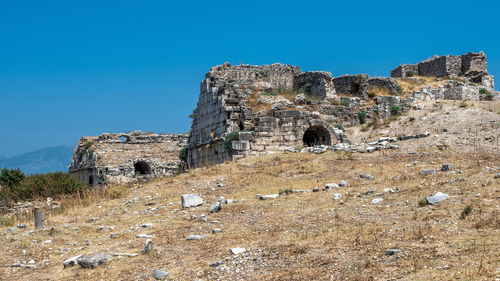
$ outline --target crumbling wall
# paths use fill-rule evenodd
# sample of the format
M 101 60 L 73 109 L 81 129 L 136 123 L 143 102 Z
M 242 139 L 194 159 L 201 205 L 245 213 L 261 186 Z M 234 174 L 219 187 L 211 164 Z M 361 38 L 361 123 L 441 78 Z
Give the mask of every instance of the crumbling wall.
M 404 64 L 397 67 L 391 71 L 391 77 L 395 77 L 400 78 L 410 76 L 409 73 L 421 76 L 444 77 L 464 77 L 469 81 L 477 84 L 485 88 L 490 91 L 494 91 L 494 86 L 493 77 L 487 73 L 487 64 L 486 55 L 482 52 L 476 53 L 470 52 L 466 54 L 458 56 L 449 55 L 445 56 L 436 56 L 432 58 L 416 64 Z
M 355 75 L 346 75 L 334 78 L 333 81 L 337 94 L 345 94 L 365 98 L 367 98 L 368 82 L 368 78 L 369 78 L 367 74 L 359 74 Z
M 305 72 L 295 76 L 294 84 L 294 88 L 301 90 L 305 92 L 314 97 L 323 98 L 332 98 L 336 97 L 336 92 L 331 73 L 328 72 L 313 71 L 309 72 Z
M 82 137 L 78 145 L 75 150 L 69 172 L 75 175 L 83 182 L 90 185 L 105 183 L 119 183 L 132 182 L 141 177 L 152 177 L 172 175 L 177 173 L 180 165 L 179 154 L 180 150 L 187 145 L 187 134 L 155 134 L 151 133 L 133 132 L 135 133 L 111 134 L 107 133 L 94 137 Z

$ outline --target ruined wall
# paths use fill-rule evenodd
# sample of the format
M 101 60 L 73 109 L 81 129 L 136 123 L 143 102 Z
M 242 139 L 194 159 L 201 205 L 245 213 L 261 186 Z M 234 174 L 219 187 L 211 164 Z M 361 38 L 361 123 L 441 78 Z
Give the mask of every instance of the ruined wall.
M 187 135 L 183 134 L 155 134 L 151 133 L 133 132 L 135 133 L 111 134 L 104 134 L 94 137 L 82 137 L 78 145 L 75 150 L 69 172 L 77 177 L 83 182 L 91 185 L 105 183 L 121 183 L 132 182 L 142 177 L 153 177 L 171 175 L 177 173 L 180 165 L 179 154 L 180 150 L 187 145 Z
M 411 74 L 444 77 L 438 81 L 448 81 L 449 83 L 416 88 L 404 91 L 398 79 L 381 77 L 370 78 L 367 74 L 348 75 L 334 77 L 328 72 L 301 72 L 298 67 L 279 64 L 256 66 L 245 65 L 233 66 L 227 63 L 213 68 L 207 74 L 201 85 L 199 100 L 193 114 L 193 120 L 187 148 L 187 168 L 191 168 L 218 163 L 249 155 L 279 151 L 296 150 L 301 146 L 333 145 L 339 142 L 350 142 L 342 129 L 375 119 L 397 114 L 411 108 L 414 101 L 425 99 L 460 99 L 483 100 L 490 97 L 490 93 L 481 97 L 480 90 L 486 83 L 493 84 L 493 78 L 483 71 L 486 65 L 484 54 L 471 53 L 461 56 L 450 56 L 436 57 L 418 64 L 400 66 L 392 71 L 392 76 L 401 77 Z M 425 83 L 425 79 L 415 78 L 404 78 L 413 80 L 414 85 Z M 472 85 L 467 79 L 481 81 L 481 85 Z
M 470 52 L 466 54 L 458 56 L 449 55 L 445 56 L 436 56 L 432 58 L 416 64 L 404 64 L 397 67 L 391 71 L 391 77 L 395 77 L 400 78 L 410 76 L 412 76 L 407 74 L 410 72 L 415 75 L 423 76 L 442 77 L 464 77 L 469 81 L 477 84 L 485 88 L 490 91 L 494 90 L 493 78 L 487 71 L 487 63 L 486 56 L 483 52 L 475 53 Z

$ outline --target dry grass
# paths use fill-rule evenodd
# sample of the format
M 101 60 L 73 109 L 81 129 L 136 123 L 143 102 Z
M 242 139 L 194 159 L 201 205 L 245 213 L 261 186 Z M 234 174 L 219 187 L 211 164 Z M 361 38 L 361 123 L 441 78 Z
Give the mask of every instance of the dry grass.
M 497 153 L 486 159 L 475 154 L 441 153 L 411 155 L 394 152 L 348 155 L 341 153 L 328 153 L 317 155 L 288 153 L 249 158 L 232 163 L 193 170 L 175 177 L 153 181 L 141 188 L 137 186 L 112 188 L 106 196 L 96 196 L 90 201 L 68 200 L 63 212 L 49 215 L 48 224 L 52 228 L 21 236 L 21 230 L 2 236 L 0 263 L 7 266 L 17 261 L 36 260 L 37 270 L 5 267 L 0 269 L 0 276 L 9 276 L 9 280 L 149 280 L 153 269 L 162 268 L 170 272 L 172 280 L 388 280 L 491 280 L 497 275 L 500 243 L 498 216 L 498 179 L 493 179 L 493 173 L 485 171 L 485 167 L 497 164 L 500 158 Z M 137 233 L 154 234 L 154 252 L 130 258 L 116 258 L 108 264 L 88 271 L 77 267 L 63 269 L 61 264 L 64 259 L 79 254 L 103 252 L 140 252 L 143 240 L 134 238 Z M 269 194 L 288 189 L 310 189 L 342 179 L 349 181 L 349 187 L 334 191 L 342 194 L 343 205 L 331 198 L 333 192 L 301 193 L 283 195 L 274 200 L 258 201 L 254 194 Z M 181 193 L 202 193 L 207 203 L 201 207 L 182 210 L 179 205 Z M 418 176 L 419 169 L 433 167 L 438 168 L 441 163 L 450 163 L 463 173 L 448 172 L 426 177 Z M 418 207 L 419 200 L 438 191 L 448 193 L 452 198 L 435 206 Z M 247 200 L 224 206 L 218 214 L 208 214 L 208 205 L 219 196 Z M 188 234 L 207 234 L 215 227 L 221 228 L 223 233 L 211 234 L 204 241 L 185 241 Z M 228 250 L 233 247 L 246 247 L 248 252 L 232 258 Z M 389 257 L 384 255 L 384 250 L 389 248 L 402 249 L 402 254 Z M 203 213 L 214 223 L 190 219 L 191 215 Z M 376 177 L 372 182 L 359 179 L 359 173 L 371 173 Z M 464 219 L 459 218 L 466 205 L 471 205 L 473 211 Z M 224 259 L 224 266 L 213 268 L 207 264 Z M 385 198 L 381 205 L 369 204 L 374 197 Z M 100 225 L 115 226 L 114 231 L 98 230 Z M 142 229 L 136 227 L 145 222 L 153 223 L 153 227 Z M 382 193 L 386 187 L 400 189 L 395 193 Z M 119 239 L 109 239 L 110 232 L 118 233 Z M 30 220 L 26 220 L 28 230 L 34 228 Z M 38 264 L 43 259 L 50 260 L 46 266 Z M 217 187 L 217 182 L 224 182 L 226 187 Z M 53 243 L 32 242 L 49 240 Z M 417 165 L 405 166 L 416 161 Z

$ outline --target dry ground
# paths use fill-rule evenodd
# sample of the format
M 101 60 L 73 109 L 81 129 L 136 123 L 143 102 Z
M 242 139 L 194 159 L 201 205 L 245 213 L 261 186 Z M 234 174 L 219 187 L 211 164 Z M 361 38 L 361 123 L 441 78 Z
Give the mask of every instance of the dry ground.
M 185 174 L 129 187 L 113 187 L 103 196 L 82 199 L 68 198 L 63 200 L 63 210 L 48 216 L 48 229 L 34 231 L 30 218 L 18 218 L 28 226 L 8 234 L 5 226 L 0 231 L 0 280 L 152 280 L 152 271 L 159 268 L 168 271 L 170 280 L 493 280 L 500 277 L 500 178 L 494 178 L 500 167 L 500 151 L 493 149 L 480 150 L 451 144 L 450 148 L 440 151 L 419 139 L 406 141 L 401 150 L 359 154 L 352 154 L 328 152 L 320 155 L 294 153 L 278 154 L 243 159 L 237 162 L 193 170 Z M 107 253 L 117 252 L 140 253 L 145 239 L 134 238 L 139 232 L 153 235 L 154 251 L 136 257 L 114 258 L 111 262 L 95 269 L 83 269 L 77 266 L 63 269 L 62 260 L 80 254 Z M 348 180 L 349 186 L 330 191 L 288 194 L 272 200 L 256 200 L 254 194 L 270 194 L 289 189 L 310 189 L 341 180 Z M 206 202 L 203 206 L 186 209 L 180 208 L 180 194 L 201 192 Z M 418 201 L 439 191 L 449 194 L 451 198 L 432 206 L 419 206 Z M 209 215 L 208 207 L 220 197 L 246 200 L 225 205 L 219 213 Z M 452 164 L 452 171 L 422 177 L 418 173 L 421 169 L 434 168 L 438 170 L 445 163 Z M 36 269 L 9 267 L 17 261 L 25 262 L 35 260 Z M 206 239 L 188 242 L 185 237 L 191 234 L 207 234 Z M 231 256 L 230 248 L 245 247 L 247 252 Z M 402 253 L 392 256 L 384 255 L 385 249 L 400 249 Z M 466 206 L 472 206 L 472 212 L 464 218 L 459 217 Z M 360 173 L 371 173 L 376 179 L 364 180 L 359 178 Z M 191 217 L 207 214 L 208 223 Z M 342 202 L 331 199 L 334 193 L 342 194 Z M 381 204 L 371 204 L 372 198 L 384 198 Z M 214 261 L 223 261 L 219 267 L 208 266 Z M 213 228 L 221 228 L 223 233 L 211 234 Z M 112 230 L 99 230 L 99 226 L 113 226 Z M 152 227 L 140 228 L 141 223 L 152 223 Z M 395 193 L 384 192 L 384 188 L 393 188 Z M 118 238 L 110 239 L 110 233 L 118 233 Z M 375 136 L 380 132 L 364 132 Z M 493 117 L 499 120 L 497 112 Z

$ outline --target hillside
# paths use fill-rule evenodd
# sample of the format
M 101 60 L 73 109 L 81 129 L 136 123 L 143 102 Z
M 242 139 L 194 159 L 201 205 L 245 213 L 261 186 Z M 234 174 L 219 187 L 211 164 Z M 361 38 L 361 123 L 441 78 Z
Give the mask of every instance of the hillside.
M 0 168 L 9 168 L 13 169 L 17 168 L 21 170 L 26 174 L 35 174 L 62 171 L 66 173 L 70 164 L 73 151 L 73 148 L 66 146 L 57 146 L 55 147 L 45 148 L 11 157 L 0 157 Z
M 31 217 L 3 218 L 4 224 L 14 226 L 1 228 L 0 249 L 0 280 L 153 280 L 152 271 L 162 269 L 169 272 L 168 280 L 493 280 L 500 277 L 500 207 L 500 151 L 497 146 L 500 133 L 500 103 L 470 102 L 464 107 L 458 102 L 449 101 L 440 103 L 422 103 L 420 107 L 378 127 L 362 125 L 347 131 L 353 141 L 369 141 L 385 135 L 392 136 L 429 131 L 430 137 L 396 142 L 400 148 L 369 153 L 327 152 L 321 154 L 297 153 L 279 153 L 247 158 L 216 166 L 194 169 L 187 173 L 138 185 L 109 187 L 105 190 L 93 190 L 90 197 L 68 197 L 60 200 L 61 208 L 47 214 L 47 228 L 35 231 Z M 63 261 L 77 254 L 116 253 L 139 254 L 131 257 L 114 255 L 111 261 L 94 269 L 85 269 L 78 266 L 63 268 Z M 205 202 L 202 206 L 182 209 L 180 196 L 189 193 L 200 193 Z M 425 198 L 438 192 L 449 194 L 448 199 L 433 205 L 425 205 Z M 216 213 L 209 213 L 209 207 L 221 196 L 232 200 Z M 152 235 L 153 251 L 141 255 L 145 239 L 136 237 L 140 234 Z M 342 182 L 347 180 L 348 186 L 322 190 L 326 184 Z M 275 199 L 259 200 L 257 194 L 280 194 Z M 207 235 L 199 240 L 187 240 L 188 235 Z M 436 169 L 436 174 L 421 175 L 421 170 Z M 241 254 L 231 254 L 231 248 L 246 248 Z M 444 164 L 451 164 L 449 171 L 440 171 Z M 19 223 L 26 223 L 26 228 L 14 227 Z M 360 174 L 372 174 L 373 180 L 369 178 Z

